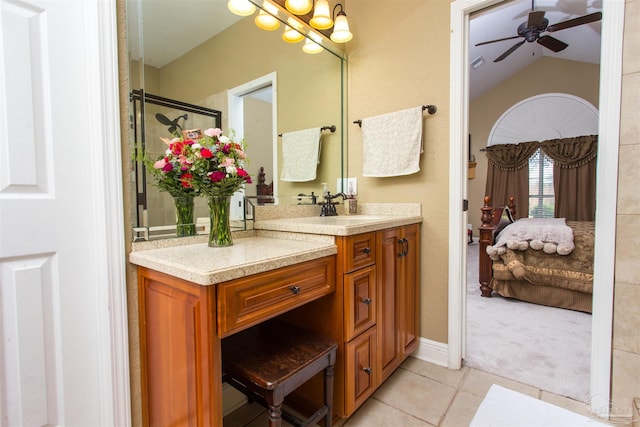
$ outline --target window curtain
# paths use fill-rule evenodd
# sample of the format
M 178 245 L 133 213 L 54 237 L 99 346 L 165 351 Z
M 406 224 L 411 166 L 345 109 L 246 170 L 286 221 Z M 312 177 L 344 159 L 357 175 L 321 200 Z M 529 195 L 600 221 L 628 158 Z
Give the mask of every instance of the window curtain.
M 489 162 L 485 194 L 491 197 L 493 206 L 507 205 L 510 196 L 515 198 L 517 217 L 528 217 L 529 192 L 528 160 L 540 146 L 538 141 L 515 144 L 503 144 L 486 147 L 486 154 Z
M 551 140 L 540 143 L 541 148 L 554 162 L 555 217 L 578 221 L 595 221 L 595 197 L 596 171 L 597 135 L 590 135 L 571 138 L 567 138 Z
M 579 221 L 593 221 L 595 217 L 595 191 L 596 175 L 597 135 L 575 137 L 551 140 L 540 142 L 535 141 L 516 144 L 503 144 L 490 146 L 485 149 L 489 164 L 488 168 L 485 194 L 490 196 L 493 206 L 506 205 L 510 196 L 515 197 L 517 216 L 524 217 L 528 216 L 529 188 L 528 164 L 530 158 L 539 148 L 554 161 L 555 217 Z

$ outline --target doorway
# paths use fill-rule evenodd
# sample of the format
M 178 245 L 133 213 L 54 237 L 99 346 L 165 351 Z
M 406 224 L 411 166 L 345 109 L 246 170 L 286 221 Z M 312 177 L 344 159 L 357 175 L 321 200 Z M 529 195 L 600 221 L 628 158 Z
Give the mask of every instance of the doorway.
M 615 210 L 610 206 L 616 206 L 618 165 L 617 160 L 619 135 L 622 41 L 624 14 L 624 3 L 613 0 L 603 0 L 602 42 L 600 85 L 599 147 L 598 152 L 596 240 L 594 264 L 594 282 L 600 285 L 594 289 L 593 302 L 591 369 L 591 410 L 601 416 L 607 416 L 610 393 L 611 341 L 613 306 L 613 275 L 615 256 L 615 240 L 598 236 L 615 236 Z M 450 101 L 450 182 L 449 273 L 448 366 L 453 369 L 461 369 L 464 353 L 466 301 L 465 297 L 467 260 L 466 255 L 466 237 L 467 212 L 463 211 L 463 202 L 467 197 L 467 149 L 469 92 L 468 81 L 468 40 L 469 14 L 499 3 L 505 0 L 457 0 L 451 4 L 451 52 L 450 75 L 451 84 Z
M 229 128 L 234 131 L 238 139 L 247 138 L 247 156 L 254 160 L 248 166 L 248 173 L 257 181 L 259 167 L 263 167 L 268 181 L 273 180 L 273 196 L 277 198 L 278 190 L 277 172 L 278 168 L 277 111 L 277 92 L 276 71 L 231 89 L 228 92 Z M 254 185 L 249 190 L 255 192 L 245 194 L 251 199 L 256 197 Z

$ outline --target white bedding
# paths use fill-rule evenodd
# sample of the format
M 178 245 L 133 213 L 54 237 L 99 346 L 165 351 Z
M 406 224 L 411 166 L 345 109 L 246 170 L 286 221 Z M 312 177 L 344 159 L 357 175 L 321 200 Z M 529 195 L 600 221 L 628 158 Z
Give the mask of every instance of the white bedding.
M 571 253 L 575 248 L 573 236 L 573 231 L 566 223 L 565 218 L 524 218 L 514 222 L 503 229 L 500 233 L 495 244 L 487 247 L 487 253 L 492 257 L 498 256 L 506 252 L 506 248 L 514 250 L 526 250 L 530 247 L 535 250 L 542 250 L 546 253 L 552 254 L 567 255 Z

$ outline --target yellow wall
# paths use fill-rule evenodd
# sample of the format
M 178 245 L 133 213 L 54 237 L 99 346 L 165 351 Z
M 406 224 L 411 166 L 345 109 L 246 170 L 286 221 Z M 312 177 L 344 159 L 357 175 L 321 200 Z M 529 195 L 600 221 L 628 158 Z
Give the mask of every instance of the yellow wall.
M 448 215 L 449 191 L 448 169 L 449 155 L 449 26 L 450 17 L 449 2 L 441 0 L 405 0 L 396 2 L 363 0 L 348 0 L 347 11 L 355 38 L 347 44 L 348 64 L 348 176 L 358 178 L 358 198 L 363 202 L 421 202 L 424 221 L 422 225 L 421 324 L 421 336 L 439 342 L 447 342 Z M 355 120 L 425 104 L 434 104 L 439 108 L 435 115 L 425 114 L 424 153 L 421 157 L 419 173 L 403 177 L 383 178 L 362 178 L 362 147 L 361 128 L 351 123 Z
M 477 237 L 477 230 L 480 225 L 480 209 L 483 205 L 487 171 L 487 160 L 485 154 L 479 150 L 485 147 L 491 130 L 494 124 L 505 111 L 515 104 L 529 97 L 545 93 L 567 93 L 585 99 L 598 109 L 599 81 L 599 65 L 546 57 L 542 57 L 526 68 L 471 102 L 469 112 L 469 127 L 472 143 L 471 153 L 475 155 L 477 165 L 475 179 L 468 180 L 469 213 L 468 222 L 473 224 L 474 233 Z
M 320 194 L 321 182 L 329 182 L 330 190 L 334 188 L 337 177 L 341 176 L 341 143 L 340 139 L 341 121 L 341 61 L 335 56 L 327 52 L 311 55 L 302 52 L 302 42 L 293 45 L 281 41 L 281 31 L 268 32 L 258 29 L 250 17 L 241 21 L 154 73 L 153 85 L 162 96 L 221 110 L 223 129 L 228 122 L 228 112 L 226 91 L 273 72 L 277 71 L 278 133 L 336 124 L 338 131 L 334 133 L 323 132 L 322 152 L 315 181 L 300 183 L 279 182 L 278 192 L 282 203 L 296 203 L 297 199 L 292 197 L 301 192 Z M 249 161 L 254 167 L 264 166 L 271 169 L 271 161 L 265 162 L 261 152 L 252 153 L 253 141 L 247 140 Z M 248 194 L 256 193 L 254 188 Z

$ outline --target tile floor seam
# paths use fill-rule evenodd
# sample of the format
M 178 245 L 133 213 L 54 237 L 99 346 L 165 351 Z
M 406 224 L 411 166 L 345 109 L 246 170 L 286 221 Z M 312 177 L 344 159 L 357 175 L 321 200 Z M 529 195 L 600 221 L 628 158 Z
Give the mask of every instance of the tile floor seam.
M 392 406 L 389 404 L 381 400 L 374 395 L 370 397 L 370 398 L 386 406 L 411 417 L 412 418 L 424 423 L 428 426 L 433 427 L 438 427 L 437 423 L 436 425 L 435 425 L 424 419 L 419 417 L 414 414 L 405 411 L 399 408 Z

